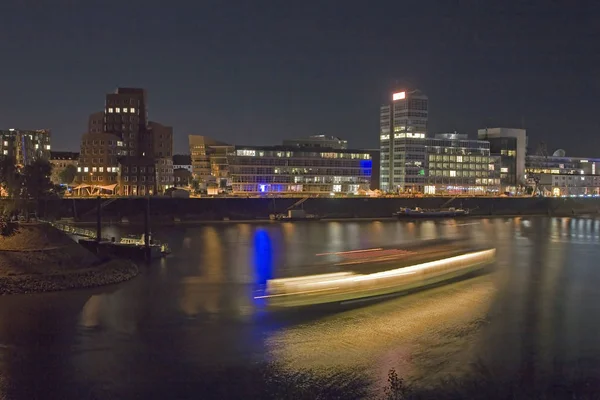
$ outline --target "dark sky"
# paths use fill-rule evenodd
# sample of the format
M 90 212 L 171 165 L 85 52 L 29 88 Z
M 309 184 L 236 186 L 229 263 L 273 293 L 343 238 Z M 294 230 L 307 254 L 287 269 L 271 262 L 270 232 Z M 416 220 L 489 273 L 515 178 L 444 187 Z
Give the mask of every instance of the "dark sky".
M 423 90 L 430 97 L 430 133 L 457 130 L 475 136 L 477 128 L 488 126 L 527 127 L 534 151 L 541 139 L 547 141 L 549 150 L 563 146 L 568 154 L 600 157 L 597 138 L 600 131 L 600 1 L 453 1 L 449 0 L 391 1 L 342 0 L 302 1 L 220 0 L 216 1 L 94 0 L 0 0 L 0 128 L 52 128 L 54 149 L 77 150 L 90 113 L 102 109 L 105 94 L 118 86 L 143 87 L 149 91 L 149 119 L 174 126 L 176 152 L 187 151 L 187 134 L 195 133 L 238 144 L 277 144 L 284 138 L 325 133 L 348 138 L 352 147 L 378 147 L 378 110 L 394 83 Z

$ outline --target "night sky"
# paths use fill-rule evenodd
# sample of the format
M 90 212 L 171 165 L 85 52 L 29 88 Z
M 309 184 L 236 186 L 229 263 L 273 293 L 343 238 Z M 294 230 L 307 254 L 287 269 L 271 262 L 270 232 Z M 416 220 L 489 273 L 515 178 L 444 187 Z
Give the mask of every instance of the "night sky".
M 571 155 L 600 157 L 598 143 L 600 103 L 600 1 L 426 1 L 232 1 L 197 1 L 0 0 L 0 128 L 53 129 L 53 150 L 78 150 L 81 133 L 86 131 L 88 114 L 103 109 L 104 95 L 119 86 L 143 87 L 148 90 L 150 119 L 175 127 L 175 152 L 187 152 L 187 134 L 200 134 L 236 144 L 276 144 L 287 138 L 324 133 L 347 138 L 351 147 L 378 148 L 379 107 L 393 87 L 420 88 L 430 97 L 430 133 L 458 130 L 475 138 L 477 128 L 496 126 L 527 127 L 532 150 L 544 139 L 550 151 L 561 146 Z

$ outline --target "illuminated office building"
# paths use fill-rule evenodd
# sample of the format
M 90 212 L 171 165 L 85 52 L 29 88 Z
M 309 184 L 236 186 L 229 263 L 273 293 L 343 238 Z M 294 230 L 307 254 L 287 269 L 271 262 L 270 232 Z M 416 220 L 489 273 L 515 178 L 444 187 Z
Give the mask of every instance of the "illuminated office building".
M 294 146 L 235 146 L 234 150 L 229 153 L 228 158 L 229 175 L 231 183 L 233 194 L 269 194 L 308 195 L 355 194 L 368 191 L 372 172 L 372 161 L 371 156 L 368 152 L 361 150 L 298 147 Z
M 391 102 L 380 107 L 380 148 L 381 152 L 380 175 L 380 189 L 386 192 L 404 192 L 408 187 L 417 186 L 424 186 L 424 177 L 420 172 L 425 161 L 425 153 L 416 151 L 420 146 L 427 133 L 428 115 L 428 97 L 418 90 L 412 91 L 399 91 L 391 94 L 390 98 Z

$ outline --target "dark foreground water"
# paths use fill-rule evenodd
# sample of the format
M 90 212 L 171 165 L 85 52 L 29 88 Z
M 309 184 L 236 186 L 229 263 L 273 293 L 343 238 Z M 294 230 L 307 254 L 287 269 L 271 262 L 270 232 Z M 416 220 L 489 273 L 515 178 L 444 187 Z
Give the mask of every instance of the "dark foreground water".
M 197 398 L 194 385 L 219 368 L 257 365 L 261 362 L 274 362 L 291 372 L 310 370 L 323 376 L 339 373 L 364 375 L 383 386 L 390 368 L 417 385 L 432 384 L 450 375 L 460 377 L 471 375 L 474 365 L 483 366 L 498 378 L 515 375 L 535 380 L 564 369 L 593 375 L 600 370 L 600 220 L 561 218 L 492 219 L 434 222 L 344 222 L 214 225 L 168 228 L 155 232 L 156 238 L 170 242 L 174 255 L 143 268 L 141 276 L 129 282 L 109 288 L 36 295 L 17 295 L 0 297 L 0 397 L 9 398 Z M 252 299 L 254 285 L 278 274 L 284 267 L 301 273 L 302 266 L 317 260 L 320 253 L 395 244 L 416 239 L 466 236 L 470 241 L 495 245 L 498 257 L 493 272 L 400 297 L 345 308 L 276 313 L 266 312 Z M 109 234 L 117 236 L 133 228 L 109 228 Z M 237 377 L 222 380 L 235 385 Z

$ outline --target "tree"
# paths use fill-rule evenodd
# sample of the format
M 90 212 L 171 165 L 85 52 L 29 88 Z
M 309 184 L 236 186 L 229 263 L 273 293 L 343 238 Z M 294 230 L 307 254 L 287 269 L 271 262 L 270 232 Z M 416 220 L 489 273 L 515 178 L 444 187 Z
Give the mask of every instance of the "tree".
M 20 172 L 16 165 L 16 161 L 14 157 L 6 156 L 2 156 L 0 159 L 0 186 L 6 196 L 10 199 L 15 199 L 19 197 L 21 190 L 21 184 L 22 184 Z
M 51 164 L 45 160 L 37 159 L 23 169 L 23 197 L 26 199 L 38 200 L 45 197 L 50 194 L 53 188 L 53 185 L 50 179 L 52 168 Z
M 77 168 L 73 165 L 67 165 L 59 174 L 59 179 L 61 183 L 66 184 L 71 184 L 74 180 L 76 176 Z

